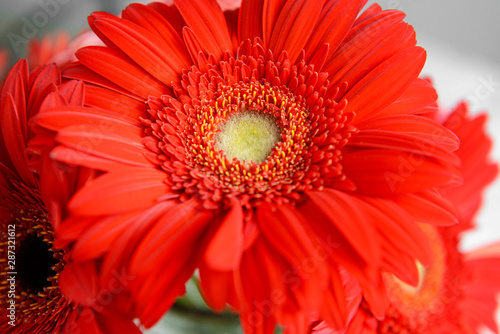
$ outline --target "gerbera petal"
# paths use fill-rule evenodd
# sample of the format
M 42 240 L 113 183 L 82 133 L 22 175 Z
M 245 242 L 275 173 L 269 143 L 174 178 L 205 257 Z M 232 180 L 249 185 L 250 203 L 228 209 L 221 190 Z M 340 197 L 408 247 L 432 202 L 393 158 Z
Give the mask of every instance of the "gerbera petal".
M 451 151 L 457 150 L 459 146 L 458 136 L 448 129 L 442 126 L 436 122 L 430 119 L 417 116 L 407 115 L 399 115 L 397 116 L 379 117 L 359 124 L 358 128 L 363 131 L 374 129 L 379 130 L 391 131 L 396 134 L 398 133 L 419 134 L 427 133 L 436 144 Z
M 129 59 L 124 53 L 107 47 L 99 46 L 88 46 L 78 50 L 75 55 L 82 64 L 118 85 L 135 94 L 145 99 L 150 95 L 161 96 L 165 92 L 164 85 L 151 76 L 151 75 Z
M 296 291 L 295 297 L 303 310 L 318 310 L 322 302 L 323 295 L 320 291 L 328 286 L 328 275 L 325 264 L 330 260 L 327 252 L 319 243 L 315 243 L 317 237 L 313 235 L 312 230 L 307 228 L 307 222 L 301 216 L 299 212 L 295 211 L 292 207 L 282 206 L 275 206 L 263 204 L 257 211 L 256 219 L 259 223 L 262 231 L 268 242 L 293 268 L 288 269 L 293 271 L 298 278 L 304 278 L 300 291 Z M 281 275 L 287 275 L 288 271 L 286 273 Z
M 339 329 L 344 328 L 347 320 L 347 304 L 345 291 L 339 272 L 336 270 L 331 270 L 332 278 L 328 289 L 324 295 L 325 297 L 324 302 L 324 306 L 322 307 L 320 315 L 332 328 Z
M 437 109 L 437 92 L 429 81 L 419 78 L 417 78 L 410 86 L 395 102 L 383 109 L 383 111 L 378 114 L 378 117 L 407 114 L 421 114 L 431 112 L 435 112 Z
M 28 102 L 28 108 L 31 112 L 24 116 L 28 117 L 28 119 L 34 115 L 30 114 L 39 110 L 40 106 L 44 100 L 47 95 L 51 92 L 56 90 L 56 85 L 59 85 L 61 82 L 61 78 L 59 68 L 54 64 L 46 65 L 38 68 L 38 71 L 31 74 L 30 83 L 32 86 Z
M 122 163 L 124 167 L 131 166 L 147 167 L 152 167 L 151 162 L 145 156 L 144 147 L 140 142 L 140 137 L 132 132 L 121 132 L 118 134 L 111 133 L 105 134 L 103 126 L 83 125 L 74 125 L 60 130 L 56 138 L 59 143 L 73 149 L 111 160 L 112 161 Z
M 260 269 L 256 272 L 267 276 L 268 280 L 268 289 L 262 297 L 258 298 L 259 303 L 253 302 L 253 295 L 250 293 L 250 301 L 254 309 L 266 318 L 270 318 L 271 313 L 268 308 L 274 309 L 276 321 L 288 327 L 293 332 L 300 333 L 304 333 L 308 326 L 308 321 L 307 314 L 315 313 L 319 308 L 324 298 L 323 292 L 328 282 L 318 280 L 314 270 L 303 270 L 302 268 L 292 267 L 284 259 L 274 252 L 273 246 L 261 239 L 261 243 L 257 242 L 254 255 L 256 258 Z M 293 300 L 293 303 L 284 303 L 283 300 Z M 270 319 L 271 323 L 274 321 Z
M 383 196 L 395 195 L 410 192 L 415 192 L 422 191 L 434 186 L 443 186 L 451 184 L 455 184 L 461 180 L 459 172 L 451 166 L 444 165 L 432 158 L 428 158 L 424 156 L 420 156 L 412 152 L 396 151 L 383 149 L 371 150 L 367 149 L 343 154 L 343 161 L 344 171 L 348 178 L 354 182 L 357 186 L 356 191 L 361 194 L 365 194 Z
M 183 293 L 185 281 L 193 274 L 198 257 L 206 245 L 203 238 L 207 225 L 213 217 L 211 212 L 198 210 L 197 204 L 193 201 L 188 201 L 182 205 L 178 205 L 172 209 L 153 226 L 138 246 L 129 266 L 131 275 L 137 275 L 136 285 L 131 285 L 132 290 L 137 291 L 138 298 L 147 298 L 155 303 L 144 303 L 138 306 L 138 312 L 143 316 L 145 326 L 150 326 L 156 322 L 172 304 L 179 295 Z M 181 248 L 185 248 L 186 252 L 177 252 Z M 154 284 L 155 290 L 151 288 Z
M 94 334 L 101 334 L 97 321 L 95 312 L 93 311 L 91 307 L 82 307 L 79 314 L 75 313 L 76 320 L 72 321 L 73 326 L 85 333 Z
M 215 234 L 212 238 L 205 252 L 204 259 L 206 263 L 211 269 L 220 271 L 233 270 L 239 265 L 243 248 L 243 211 L 241 207 L 238 203 L 235 203 L 231 209 L 226 215 L 222 221 L 220 226 Z
M 162 172 L 153 168 L 123 168 L 123 169 L 110 172 L 98 178 L 90 184 L 77 192 L 68 205 L 72 213 L 84 216 L 106 214 L 113 214 L 147 207 L 155 202 L 156 198 L 168 192 L 168 188 L 164 181 L 166 175 Z M 122 181 L 127 179 L 127 183 Z M 106 192 L 101 191 L 106 188 Z
M 94 261 L 89 261 L 80 263 L 72 262 L 66 263 L 64 270 L 60 273 L 59 284 L 60 289 L 68 299 L 82 305 L 91 305 L 95 302 L 99 287 L 97 279 L 97 269 Z
M 442 143 L 432 140 L 437 137 L 437 141 L 444 138 L 438 135 L 434 137 L 431 135 L 426 138 L 417 132 L 413 133 L 401 133 L 373 128 L 369 130 L 360 130 L 352 139 L 349 143 L 349 147 L 354 147 L 371 148 L 407 152 L 411 152 L 414 156 L 415 161 L 420 160 L 419 156 L 431 157 L 442 161 L 458 165 L 460 161 L 457 156 L 453 154 L 453 151 L 446 148 Z M 417 161 L 414 165 L 420 165 Z M 438 130 L 437 126 L 432 129 Z
M 260 299 L 262 295 L 265 295 L 270 286 L 267 275 L 264 273 L 260 275 L 262 271 L 259 267 L 259 262 L 256 254 L 255 248 L 261 240 L 260 238 L 248 250 L 244 252 L 241 260 L 241 264 L 237 271 L 235 271 L 235 278 L 236 276 L 235 285 L 239 299 L 243 302 L 241 306 L 243 312 L 249 312 L 248 308 L 251 304 L 252 297 L 248 297 L 252 295 L 255 300 Z M 246 280 L 255 282 L 251 285 L 245 284 Z M 252 287 L 252 292 L 244 287 Z M 241 318 L 243 326 L 245 319 Z
M 382 33 L 378 36 L 374 36 L 375 41 L 370 40 L 371 44 L 357 46 L 362 48 L 362 51 L 355 56 L 361 56 L 361 58 L 346 61 L 350 65 L 344 66 L 339 72 L 333 72 L 334 76 L 330 78 L 331 82 L 348 82 L 352 87 L 383 61 L 400 51 L 409 47 L 415 46 L 416 41 L 411 39 L 413 28 L 404 22 L 398 22 L 393 28 L 381 29 Z
M 331 221 L 311 200 L 298 207 L 298 209 L 302 216 L 308 218 L 311 226 L 314 230 L 325 252 L 323 255 L 319 248 L 317 248 L 319 258 L 326 258 L 332 266 L 341 266 L 344 268 L 358 280 L 365 283 L 365 287 L 379 280 L 379 268 L 381 258 L 377 259 L 373 259 L 369 262 L 364 260 L 353 245 L 350 244 L 343 236 L 341 232 Z
M 200 291 L 204 299 L 210 307 L 216 311 L 221 311 L 226 307 L 226 303 L 233 304 L 237 301 L 235 294 L 233 278 L 233 273 L 230 271 L 220 271 L 212 270 L 203 264 L 199 269 L 200 277 L 199 283 L 201 288 Z
M 114 242 L 130 225 L 134 223 L 133 218 L 138 214 L 134 211 L 123 214 L 117 215 L 102 219 L 93 224 L 77 239 L 72 248 L 72 259 L 76 261 L 85 261 L 92 260 L 100 256 L 108 250 L 109 246 L 114 244 Z
M 366 121 L 358 126 L 359 132 L 351 138 L 348 145 L 356 147 L 366 147 L 397 150 L 411 152 L 417 160 L 417 155 L 421 155 L 435 158 L 442 161 L 459 165 L 460 161 L 457 156 L 452 152 L 458 149 L 459 143 L 458 138 L 450 131 L 432 120 L 423 117 L 407 115 L 409 116 L 391 116 L 378 118 Z
M 80 217 L 71 216 L 62 221 L 58 228 L 56 232 L 57 238 L 55 242 L 55 246 L 59 248 L 64 248 L 71 243 L 82 234 L 83 230 L 84 231 L 98 221 L 98 218 L 92 219 L 88 219 Z
M 189 61 L 179 56 L 173 46 L 169 45 L 152 33 L 141 27 L 126 20 L 111 16 L 98 13 L 94 13 L 95 20 L 93 24 L 96 28 L 110 39 L 125 53 L 139 65 L 149 73 L 160 81 L 168 85 L 173 81 L 178 80 L 181 70 L 190 66 Z
M 129 319 L 125 316 L 121 316 L 115 313 L 107 314 L 104 315 L 98 312 L 95 316 L 99 329 L 103 333 L 107 333 L 111 334 L 115 333 L 118 334 L 122 333 L 133 334 L 139 334 L 144 333 L 131 321 L 125 321 L 125 319 Z
M 111 90 L 89 84 L 84 87 L 86 92 L 85 99 L 86 105 L 103 110 L 110 109 L 118 111 L 124 120 L 132 124 L 141 125 L 140 119 L 144 117 L 147 110 L 147 106 L 144 102 L 140 102 L 127 96 L 115 92 Z
M 143 102 L 144 100 L 140 97 L 124 89 L 120 86 L 104 78 L 88 68 L 84 66 L 79 62 L 75 62 L 65 67 L 62 73 L 63 77 L 70 79 L 85 81 L 87 83 L 95 84 L 95 85 L 109 89 L 112 91 L 122 94 L 133 99 Z
M 192 257 L 190 253 L 185 253 L 180 255 L 172 256 L 172 260 L 163 264 L 164 268 L 160 270 L 151 271 L 142 284 L 144 289 L 137 291 L 133 289 L 133 293 L 138 296 L 136 303 L 137 307 L 137 311 L 142 323 L 147 329 L 153 325 L 170 309 L 177 298 L 185 294 L 185 282 L 192 276 L 195 269 L 194 263 L 197 259 Z M 154 301 L 154 303 L 143 303 L 139 301 L 148 299 Z M 190 243 L 191 250 L 196 244 Z M 168 267 L 168 271 L 164 270 Z M 152 289 L 153 285 L 156 288 Z
M 275 328 L 277 323 L 274 317 L 270 316 L 264 317 L 259 317 L 255 314 L 259 314 L 255 307 L 254 307 L 248 311 L 244 311 L 240 313 L 240 319 L 242 328 L 244 333 L 259 334 L 271 334 L 275 333 Z M 257 322 L 260 326 L 255 326 Z M 251 320 L 253 319 L 259 319 L 257 320 Z
M 5 94 L 2 98 L 0 107 L 2 111 L 0 118 L 1 129 L 3 135 L 3 139 L 6 144 L 6 148 L 9 154 L 9 159 L 13 164 L 15 168 L 25 183 L 34 186 L 36 183 L 34 176 L 29 167 L 28 158 L 25 148 L 26 146 L 26 142 L 23 138 L 23 130 L 19 121 L 19 116 L 20 116 L 27 111 L 19 111 L 26 107 L 21 105 L 17 106 L 13 96 L 10 94 Z
M 28 74 L 28 65 L 26 60 L 19 60 L 12 69 L 5 82 L 4 87 L 1 93 L 1 101 L 0 110 L 2 111 L 0 117 L 0 134 L 3 142 L 2 146 L 7 156 L 2 157 L 4 163 L 8 164 L 12 163 L 13 170 L 16 170 L 26 184 L 34 186 L 36 183 L 28 164 L 28 157 L 25 149 L 28 137 L 27 116 L 28 118 L 27 103 L 29 83 Z
M 300 215 L 291 208 L 280 206 L 274 207 L 263 203 L 257 210 L 257 219 L 259 223 L 260 229 L 269 241 L 281 254 L 285 258 L 292 264 L 298 265 L 307 258 L 313 258 L 312 252 L 315 248 L 315 246 L 310 238 L 310 232 L 306 229 L 307 223 L 300 219 Z
M 496 242 L 489 245 L 480 247 L 480 248 L 470 251 L 465 254 L 465 261 L 472 261 L 486 259 L 490 258 L 496 261 L 500 261 L 498 259 L 500 256 L 500 242 Z M 500 267 L 496 266 L 484 266 L 485 268 L 489 268 L 497 270 L 500 269 Z
M 475 119 L 457 119 L 453 116 L 450 116 L 450 125 L 455 122 L 459 122 L 468 123 L 468 129 L 462 129 L 451 128 L 451 130 L 459 136 L 461 142 L 460 149 L 456 152 L 462 159 L 461 170 L 465 177 L 469 177 L 470 183 L 468 186 L 477 186 L 482 182 L 479 180 L 474 180 L 473 176 L 482 177 L 476 173 L 480 170 L 484 171 L 487 169 L 491 169 L 490 165 L 492 165 L 488 156 L 492 146 L 492 141 L 484 131 L 478 131 L 478 129 L 486 129 L 487 115 L 485 114 L 478 115 L 475 115 Z M 448 127 L 448 123 L 444 124 Z
M 58 93 L 66 98 L 67 104 L 75 106 L 80 106 L 84 104 L 85 92 L 86 87 L 83 82 L 74 80 L 70 80 L 63 83 L 59 86 Z M 46 109 L 42 106 L 45 104 L 45 100 L 40 109 Z M 53 107 L 56 105 L 48 105 L 48 107 Z
M 382 10 L 381 6 L 377 3 L 373 3 L 375 4 L 372 4 L 362 12 L 359 14 L 356 20 L 354 25 L 355 27 L 374 16 L 376 14 L 383 11 Z
M 343 42 L 327 61 L 325 67 L 328 71 L 330 75 L 332 84 L 337 83 L 339 79 L 362 59 L 385 38 L 392 38 L 386 34 L 400 23 L 403 19 L 405 15 L 398 11 L 385 11 L 355 29 L 350 30 L 351 36 L 347 37 Z M 355 83 L 349 83 L 351 87 Z
M 387 297 L 385 286 L 383 280 L 379 279 L 381 280 L 374 282 L 375 287 L 370 285 L 370 288 L 363 287 L 363 296 L 367 303 L 371 313 L 372 313 L 374 318 L 378 319 L 382 319 L 385 317 L 385 313 L 387 309 L 388 302 Z
M 377 222 L 376 227 L 380 234 L 386 238 L 391 238 L 382 244 L 391 243 L 403 253 L 411 255 L 414 259 L 418 259 L 421 263 L 425 265 L 429 264 L 432 257 L 426 236 L 403 208 L 397 202 L 383 198 L 367 197 L 363 199 L 372 207 L 367 209 L 372 217 Z
M 26 127 L 28 114 L 27 107 L 27 102 L 29 91 L 29 67 L 27 61 L 24 59 L 20 59 L 12 68 L 3 85 L 2 91 L 0 91 L 2 100 L 9 95 L 13 96 L 13 100 L 17 102 L 17 112 L 14 113 L 18 119 L 22 132 L 19 133 L 25 141 L 27 138 L 27 129 Z M 4 109 L 2 105 L 2 113 L 6 113 Z M 8 112 L 12 114 L 12 111 Z
M 170 23 L 171 16 L 167 17 L 168 19 L 164 17 L 157 11 L 151 7 L 141 4 L 136 3 L 128 6 L 122 12 L 122 18 L 128 20 L 149 31 L 165 41 L 169 45 L 184 59 L 189 59 L 189 55 L 183 42 L 179 34 Z
M 68 106 L 70 105 L 68 100 L 65 96 L 60 93 L 56 91 L 53 91 L 48 94 L 46 98 L 43 102 L 40 107 L 39 114 L 47 110 L 45 109 L 49 109 L 53 106 L 57 107 L 58 106 Z
M 489 305 L 483 300 L 478 301 L 471 299 L 465 307 L 464 305 L 464 312 L 467 312 L 468 318 L 464 320 L 472 324 L 471 331 L 475 331 L 472 333 L 477 333 L 476 329 L 486 326 L 495 333 L 498 333 L 498 326 L 495 320 L 494 311 L 496 307 L 496 303 L 494 302 Z
M 238 27 L 238 36 L 240 41 L 244 41 L 248 39 L 252 40 L 256 37 L 262 38 L 263 34 L 262 33 L 262 12 L 265 0 L 243 0 L 241 3 L 241 7 L 239 12 Z
M 37 124 L 47 129 L 54 131 L 58 131 L 68 127 L 77 125 L 86 126 L 84 125 L 100 127 L 100 131 L 103 135 L 111 132 L 115 132 L 131 140 L 137 139 L 141 138 L 142 129 L 136 124 L 130 124 L 138 122 L 131 117 L 126 117 L 119 113 L 102 109 L 75 106 L 67 107 L 55 107 L 48 110 L 37 115 L 35 119 Z
M 350 0 L 339 0 L 337 1 L 327 1 L 322 9 L 321 13 L 311 35 L 306 45 L 306 50 L 308 51 L 307 58 L 311 59 L 321 46 L 327 43 L 333 52 L 335 52 L 347 34 L 355 20 L 357 14 L 366 1 L 364 0 L 358 0 L 354 1 Z
M 187 25 L 183 18 L 176 6 L 171 2 L 169 4 L 160 2 L 152 2 L 147 5 L 152 8 L 165 18 L 172 26 L 180 37 L 182 34 L 182 29 Z
M 242 306 L 240 317 L 242 326 L 246 332 L 268 334 L 274 333 L 274 329 L 277 321 L 278 313 L 284 314 L 280 311 L 283 304 L 283 299 L 293 298 L 290 294 L 286 285 L 293 285 L 298 288 L 300 284 L 300 279 L 291 271 L 284 273 L 285 266 L 283 261 L 279 256 L 275 257 L 270 256 L 272 253 L 272 249 L 264 244 L 263 239 L 259 239 L 254 245 L 250 251 L 245 252 L 243 257 L 239 275 L 241 280 L 241 285 L 246 288 L 243 294 L 240 298 L 246 301 Z M 297 305 L 291 304 L 290 307 L 296 309 Z M 290 308 L 288 312 L 294 312 Z M 275 291 L 274 295 L 271 291 Z
M 382 265 L 383 270 L 390 273 L 404 282 L 412 286 L 418 286 L 419 280 L 419 272 L 414 257 L 404 254 L 402 254 L 400 249 L 391 244 L 383 244 L 383 251 L 384 255 Z M 391 240 L 385 240 L 385 242 L 391 242 Z
M 282 9 L 273 30 L 269 43 L 269 47 L 275 54 L 279 55 L 282 51 L 286 51 L 293 64 L 304 48 L 306 42 L 311 34 L 323 7 L 325 0 L 314 0 L 310 1 L 304 0 L 298 0 L 296 1 L 288 1 Z
M 262 34 L 264 45 L 266 47 L 269 45 L 273 31 L 279 16 L 281 12 L 287 1 L 288 0 L 264 0 L 263 4 L 262 15 Z
M 373 238 L 374 232 L 373 227 L 365 221 L 371 221 L 370 217 L 366 216 L 366 211 L 363 207 L 364 204 L 360 202 L 358 198 L 332 189 L 328 189 L 322 192 L 316 191 L 308 192 L 308 196 L 317 206 L 343 234 L 345 238 L 349 241 L 360 255 L 368 261 L 377 261 L 380 257 L 379 249 L 377 240 Z
M 430 190 L 428 191 L 412 194 L 405 194 L 394 199 L 398 204 L 399 206 L 404 207 L 407 212 L 418 222 L 432 224 L 438 226 L 446 226 L 458 224 L 456 210 L 451 203 L 438 192 Z
M 116 239 L 112 246 L 108 251 L 104 258 L 101 268 L 101 284 L 112 279 L 115 275 L 117 268 L 124 268 L 128 267 L 129 261 L 133 253 L 135 253 L 136 247 L 152 226 L 168 212 L 172 207 L 176 205 L 176 202 L 172 200 L 166 200 L 155 204 L 146 210 L 141 210 L 133 219 L 133 223 L 129 225 L 129 228 L 124 230 L 120 237 Z
M 353 125 L 359 123 L 374 116 L 403 94 L 404 92 L 418 76 L 424 64 L 426 55 L 424 50 L 419 47 L 412 47 L 399 52 L 379 65 L 369 73 L 345 94 L 344 97 L 348 102 L 347 110 L 355 112 L 358 115 L 354 118 Z
M 132 273 L 138 273 L 148 269 L 154 268 L 157 258 L 164 256 L 163 250 L 171 246 L 169 241 L 176 240 L 177 234 L 187 237 L 190 231 L 188 228 L 188 222 L 194 222 L 197 218 L 200 212 L 195 201 L 192 200 L 185 203 L 175 206 L 165 213 L 164 216 L 151 227 L 146 237 L 141 240 L 141 244 L 130 263 L 130 269 Z M 192 230 L 191 232 L 198 234 L 200 231 Z
M 56 161 L 71 165 L 75 165 L 90 168 L 97 169 L 103 171 L 109 171 L 118 169 L 123 168 L 123 163 L 119 162 L 113 161 L 109 159 L 96 156 L 63 146 L 56 146 L 50 153 L 50 158 Z
M 174 2 L 187 24 L 192 30 L 204 48 L 203 50 L 210 54 L 214 54 L 217 59 L 227 50 L 232 51 L 232 43 L 230 35 L 228 31 L 224 15 L 216 0 L 182 0 L 184 1 L 174 0 Z
M 487 118 L 485 114 L 477 115 L 473 117 L 469 115 L 468 107 L 465 103 L 461 103 L 457 107 L 444 123 L 444 125 L 453 131 L 460 139 L 460 149 L 455 153 L 461 158 L 462 162 L 460 169 L 463 175 L 464 183 L 458 188 L 445 188 L 440 191 L 456 206 L 460 219 L 464 222 L 460 225 L 465 229 L 468 227 L 463 223 L 473 224 L 473 218 L 481 203 L 482 199 L 482 191 L 486 185 L 492 182 L 498 174 L 498 165 L 490 161 L 489 156 L 492 144 L 491 140 L 484 131 L 486 124 Z
M 202 45 L 195 34 L 194 34 L 193 30 L 188 27 L 184 27 L 182 32 L 185 43 L 192 60 L 197 62 L 198 66 L 202 67 L 202 65 L 199 60 L 199 54 L 203 54 L 204 58 L 206 58 L 206 54 L 204 54 L 204 51 L 200 51 L 204 49 Z

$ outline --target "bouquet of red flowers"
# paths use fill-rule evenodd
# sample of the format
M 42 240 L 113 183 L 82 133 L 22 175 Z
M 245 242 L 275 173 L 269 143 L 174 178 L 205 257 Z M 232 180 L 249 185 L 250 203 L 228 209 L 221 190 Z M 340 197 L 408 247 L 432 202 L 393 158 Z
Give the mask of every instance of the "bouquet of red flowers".
M 72 40 L 65 35 L 30 41 L 27 56 L 7 71 L 0 98 L 0 167 L 1 277 L 0 328 L 3 333 L 142 333 L 158 323 L 167 312 L 193 313 L 190 321 L 199 322 L 199 316 L 233 321 L 236 314 L 243 333 L 352 333 L 478 333 L 485 326 L 497 332 L 494 315 L 500 284 L 500 243 L 465 252 L 458 246 L 463 233 L 472 230 L 485 187 L 497 176 L 498 166 L 490 160 L 491 141 L 485 131 L 486 114 L 471 115 L 465 102 L 450 112 L 439 106 L 432 81 L 419 77 L 426 57 L 403 13 L 356 0 L 219 1 L 213 0 L 177 0 L 129 5 L 118 15 L 95 11 L 88 18 L 89 29 Z M 185 295 L 188 281 L 207 306 L 197 307 Z

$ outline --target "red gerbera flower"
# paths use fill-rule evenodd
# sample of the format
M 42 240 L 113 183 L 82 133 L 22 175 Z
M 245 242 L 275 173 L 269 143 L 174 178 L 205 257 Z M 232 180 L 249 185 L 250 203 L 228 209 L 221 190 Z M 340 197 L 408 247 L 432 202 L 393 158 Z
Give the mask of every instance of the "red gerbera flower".
M 53 131 L 59 145 L 50 155 L 58 161 L 99 169 L 106 173 L 75 194 L 68 207 L 71 216 L 61 225 L 61 242 L 74 243 L 73 260 L 103 259 L 103 278 L 112 267 L 123 266 L 136 278 L 131 285 L 140 319 L 147 326 L 152 326 L 184 291 L 184 284 L 198 266 L 204 295 L 213 309 L 220 310 L 228 304 L 239 311 L 246 332 L 271 332 L 278 322 L 301 332 L 306 331 L 311 317 L 319 313 L 333 326 L 343 326 L 346 316 L 346 291 L 339 271 L 346 269 L 359 283 L 373 313 L 383 315 L 385 307 L 381 270 L 391 272 L 411 284 L 419 281 L 415 259 L 427 265 L 431 256 L 425 237 L 414 221 L 448 225 L 455 221 L 450 207 L 433 189 L 456 180 L 458 159 L 451 153 L 458 146 L 456 137 L 441 125 L 417 114 L 435 109 L 436 92 L 428 82 L 417 78 L 425 60 L 425 51 L 416 45 L 413 28 L 403 22 L 404 14 L 398 11 L 383 11 L 376 4 L 358 16 L 365 1 L 340 0 L 243 1 L 239 10 L 223 13 L 215 0 L 180 0 L 171 5 L 153 3 L 148 6 L 133 4 L 124 10 L 121 18 L 101 12 L 90 15 L 89 25 L 107 47 L 86 47 L 76 53 L 79 62 L 65 68 L 64 77 L 86 81 L 85 107 L 52 108 L 37 115 L 37 125 Z
M 116 282 L 125 281 L 126 277 L 115 272 L 115 283 L 112 287 L 97 281 L 97 265 L 92 262 L 68 264 L 69 256 L 67 248 L 62 249 L 56 248 L 57 238 L 52 217 L 61 215 L 62 203 L 57 204 L 57 200 L 67 199 L 78 185 L 85 182 L 88 176 L 80 169 L 45 169 L 41 159 L 36 164 L 39 172 L 43 172 L 45 179 L 40 183 L 37 175 L 31 171 L 30 156 L 25 147 L 33 134 L 28 126 L 28 120 L 35 115 L 41 106 L 50 107 L 57 105 L 52 102 L 77 105 L 83 101 L 83 85 L 74 81 L 61 83 L 61 74 L 55 65 L 40 67 L 29 73 L 28 64 L 24 59 L 17 63 L 8 76 L 0 100 L 1 111 L 0 120 L 0 204 L 1 246 L 0 253 L 1 275 L 0 289 L 2 293 L 0 316 L 0 332 L 5 333 L 58 333 L 79 331 L 83 333 L 110 333 L 110 328 L 117 327 L 129 333 L 140 332 L 131 320 L 103 307 L 116 304 L 120 296 Z M 87 289 L 85 297 L 78 305 L 67 298 L 77 295 L 84 282 L 92 282 L 93 290 Z M 106 292 L 111 297 L 105 303 L 100 299 Z M 42 184 L 47 192 L 47 196 L 41 196 Z M 47 166 L 53 162 L 46 160 Z
M 438 228 L 427 225 L 422 227 L 432 245 L 434 257 L 432 265 L 428 267 L 420 267 L 420 283 L 415 287 L 409 286 L 391 275 L 385 276 L 390 303 L 386 316 L 383 320 L 377 321 L 363 303 L 345 331 L 336 331 L 324 323 L 316 326 L 312 333 L 364 333 L 416 333 L 454 333 L 475 334 L 486 326 L 498 334 L 498 328 L 494 318 L 497 305 L 497 296 L 500 291 L 500 243 L 490 245 L 471 252 L 463 253 L 459 251 L 460 233 L 472 227 L 471 223 L 481 201 L 483 190 L 498 174 L 498 166 L 490 162 L 488 157 L 491 147 L 491 142 L 484 132 L 485 114 L 473 117 L 469 116 L 466 104 L 460 104 L 446 121 L 445 125 L 456 133 L 462 142 L 458 154 L 462 160 L 461 170 L 464 177 L 464 184 L 458 188 L 451 188 L 442 190 L 456 207 L 461 218 L 460 225 Z

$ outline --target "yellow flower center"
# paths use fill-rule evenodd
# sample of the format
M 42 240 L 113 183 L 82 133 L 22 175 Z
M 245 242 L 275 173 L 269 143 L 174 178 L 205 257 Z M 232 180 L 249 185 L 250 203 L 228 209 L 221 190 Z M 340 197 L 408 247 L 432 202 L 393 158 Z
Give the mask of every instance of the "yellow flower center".
M 241 112 L 233 115 L 218 129 L 221 131 L 216 134 L 215 139 L 217 149 L 224 151 L 229 160 L 236 158 L 241 161 L 252 162 L 259 164 L 265 161 L 272 152 L 273 147 L 281 140 L 281 130 L 276 124 L 275 120 L 271 115 L 248 111 L 249 112 Z

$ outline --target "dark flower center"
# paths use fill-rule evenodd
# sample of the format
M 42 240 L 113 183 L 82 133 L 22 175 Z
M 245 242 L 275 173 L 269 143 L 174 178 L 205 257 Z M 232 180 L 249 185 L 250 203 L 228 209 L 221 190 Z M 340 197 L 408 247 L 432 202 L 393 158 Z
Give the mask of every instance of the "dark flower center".
M 37 294 L 42 291 L 44 287 L 52 286 L 48 278 L 53 276 L 57 273 L 51 268 L 59 261 L 54 258 L 50 245 L 41 238 L 32 234 L 28 234 L 21 243 L 17 257 L 17 270 L 20 284 L 25 291 L 29 291 L 34 294 Z
M 0 243 L 7 246 L 0 248 L 0 264 L 2 268 L 0 275 L 0 294 L 7 297 L 0 299 L 0 307 L 5 310 L 9 307 L 11 301 L 15 299 L 16 309 L 16 326 L 14 332 L 25 333 L 62 333 L 62 327 L 72 309 L 69 301 L 63 297 L 58 285 L 59 276 L 65 265 L 64 250 L 53 249 L 54 235 L 49 215 L 38 191 L 16 180 L 12 180 L 8 186 L 0 189 L 0 211 L 10 213 L 0 218 L 0 226 L 3 231 L 14 231 L 10 234 L 2 233 Z M 5 327 L 0 326 L 0 332 L 5 332 Z M 16 252 L 13 260 L 12 253 Z

